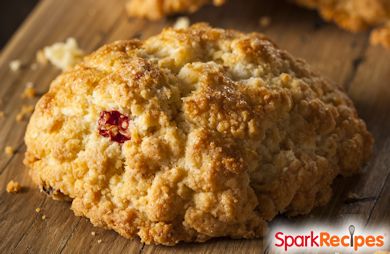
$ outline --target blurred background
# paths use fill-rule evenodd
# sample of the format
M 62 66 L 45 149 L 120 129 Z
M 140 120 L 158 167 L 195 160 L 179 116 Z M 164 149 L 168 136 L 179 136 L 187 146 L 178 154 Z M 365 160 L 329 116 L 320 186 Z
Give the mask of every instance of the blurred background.
M 0 49 L 2 49 L 7 42 L 11 37 L 14 32 L 16 31 L 19 26 L 32 10 L 36 4 L 37 4 L 38 0 L 1 0 L 0 3 Z

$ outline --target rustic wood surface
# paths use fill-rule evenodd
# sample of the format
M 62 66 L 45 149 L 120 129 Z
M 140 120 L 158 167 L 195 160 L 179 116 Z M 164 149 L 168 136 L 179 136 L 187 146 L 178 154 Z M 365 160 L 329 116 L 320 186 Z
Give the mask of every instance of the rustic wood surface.
M 37 99 L 22 99 L 21 94 L 27 82 L 33 82 L 40 93 L 47 91 L 50 81 L 60 72 L 52 66 L 40 66 L 35 71 L 29 67 L 35 60 L 36 51 L 43 47 L 71 36 L 76 37 L 83 50 L 91 51 L 105 43 L 120 39 L 145 38 L 157 33 L 165 26 L 174 23 L 174 18 L 156 22 L 127 18 L 124 9 L 124 0 L 45 0 L 40 2 L 8 44 L 2 51 L 0 57 L 0 111 L 4 111 L 5 115 L 0 121 L 0 240 L 0 253 L 186 253 L 190 252 L 203 253 L 262 253 L 264 249 L 262 240 L 239 240 L 219 239 L 200 244 L 181 244 L 175 247 L 147 246 L 136 240 L 128 240 L 121 237 L 114 232 L 92 227 L 87 219 L 74 216 L 69 203 L 54 201 L 42 194 L 33 186 L 26 170 L 22 163 L 25 149 L 23 138 L 27 121 L 19 123 L 14 120 L 22 105 L 37 103 Z M 390 224 L 390 51 L 368 45 L 368 33 L 352 34 L 345 32 L 330 24 L 323 23 L 314 12 L 276 1 L 246 0 L 245 4 L 240 0 L 231 0 L 224 8 L 207 7 L 190 17 L 192 23 L 202 21 L 221 27 L 238 29 L 244 31 L 258 31 L 266 33 L 281 47 L 286 49 L 294 55 L 305 59 L 320 73 L 344 87 L 355 103 L 361 116 L 365 119 L 376 140 L 374 156 L 360 175 L 350 178 L 338 178 L 335 183 L 335 196 L 327 206 L 317 209 L 310 215 L 297 219 L 302 221 L 313 217 L 324 221 L 356 215 L 368 225 Z M 19 181 L 24 187 L 23 192 L 19 194 L 10 194 L 5 191 L 6 184 L 12 179 Z M 18 72 L 12 72 L 8 66 L 12 59 L 19 59 L 26 65 Z M 271 25 L 263 29 L 259 24 L 259 18 L 265 15 L 271 17 Z M 7 156 L 3 151 L 8 144 L 18 150 L 13 156 Z M 36 207 L 42 208 L 40 214 L 35 211 Z M 92 231 L 96 232 L 95 236 L 90 235 Z M 44 221 L 42 215 L 47 216 Z

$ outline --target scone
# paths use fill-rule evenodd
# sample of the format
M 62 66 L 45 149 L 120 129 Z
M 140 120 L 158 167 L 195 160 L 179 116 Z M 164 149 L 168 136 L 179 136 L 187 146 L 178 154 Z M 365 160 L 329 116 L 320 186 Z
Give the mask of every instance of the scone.
M 354 32 L 361 31 L 370 28 L 376 28 L 371 35 L 371 42 L 374 44 L 380 44 L 385 47 L 390 48 L 390 32 L 389 25 L 382 26 L 386 23 L 390 21 L 390 0 L 293 0 L 301 5 L 318 10 L 323 18 L 326 20 L 334 22 L 343 28 Z
M 378 44 L 390 49 L 390 25 L 383 25 L 390 22 L 390 0 L 287 0 L 312 9 L 317 9 L 321 15 L 325 20 L 334 22 L 343 28 L 350 31 L 356 32 L 371 28 L 375 28 L 371 35 L 371 42 L 374 46 Z M 129 0 L 126 6 L 127 11 L 130 16 L 141 17 L 152 19 L 160 19 L 167 16 L 179 13 L 191 13 L 196 11 L 201 7 L 207 4 L 213 3 L 218 6 L 223 4 L 228 0 Z
M 355 174 L 370 157 L 373 140 L 364 123 L 358 116 L 352 102 L 341 89 L 310 70 L 302 60 L 298 60 L 279 48 L 261 33 L 245 34 L 231 30 L 214 29 L 205 24 L 196 24 L 187 29 L 166 28 L 160 35 L 144 40 L 119 41 L 105 46 L 85 58 L 80 64 L 57 77 L 46 94 L 39 101 L 27 129 L 25 140 L 27 147 L 25 162 L 35 183 L 55 199 L 70 198 L 75 215 L 88 217 L 94 225 L 113 229 L 126 238 L 140 237 L 144 243 L 174 245 L 180 241 L 201 242 L 214 237 L 253 238 L 262 236 L 266 229 L 266 223 L 280 213 L 291 215 L 307 214 L 315 207 L 326 204 L 331 196 L 331 183 L 337 175 Z
M 383 23 L 390 19 L 390 0 L 293 0 L 301 5 L 318 10 L 324 19 L 335 22 L 343 28 L 354 32 L 363 30 Z
M 150 19 L 154 20 L 156 19 L 160 19 L 166 16 L 172 15 L 178 13 L 191 13 L 196 11 L 203 6 L 211 3 L 217 6 L 222 5 L 226 0 L 129 0 L 126 5 L 127 13 L 131 16 L 141 17 Z

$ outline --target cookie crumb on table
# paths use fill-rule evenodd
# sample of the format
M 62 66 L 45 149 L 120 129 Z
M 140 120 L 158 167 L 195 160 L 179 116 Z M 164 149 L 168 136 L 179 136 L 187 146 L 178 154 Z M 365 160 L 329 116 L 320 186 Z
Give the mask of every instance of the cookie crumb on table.
M 190 25 L 190 21 L 188 17 L 179 17 L 176 21 L 174 25 L 174 28 L 177 29 L 185 29 L 189 27 Z
M 96 234 L 95 230 L 94 232 L 93 230 L 91 233 L 92 236 L 95 236 Z
M 64 70 L 68 68 L 73 66 L 79 62 L 80 62 L 84 54 L 82 50 L 79 47 L 77 42 L 74 38 L 70 37 L 64 42 L 57 42 L 50 46 L 45 47 L 43 50 L 43 56 L 41 52 L 42 51 L 38 51 L 37 58 L 38 62 L 43 63 L 48 60 L 52 64 L 58 68 Z
M 21 186 L 18 182 L 12 180 L 10 181 L 9 181 L 6 187 L 6 191 L 9 193 L 16 193 L 20 192 L 22 187 Z
M 23 105 L 20 111 L 16 116 L 16 121 L 19 122 L 23 121 L 24 119 L 29 117 L 32 113 L 34 109 L 35 108 L 31 105 Z
M 102 241 L 100 238 L 97 242 L 100 244 Z
M 41 219 L 44 220 L 46 219 L 46 215 L 42 215 Z
M 36 56 L 36 60 L 39 64 L 44 65 L 46 65 L 48 63 L 48 59 L 46 57 L 43 49 L 42 49 L 38 51 L 37 50 Z
M 14 72 L 15 72 L 19 71 L 22 65 L 21 61 L 19 60 L 14 60 L 10 62 L 9 65 L 10 69 Z
M 39 213 L 41 210 L 42 209 L 38 207 L 35 209 L 36 213 Z
M 14 153 L 15 152 L 13 147 L 11 146 L 6 146 L 5 149 L 5 154 L 9 156 L 12 156 Z
M 36 94 L 36 91 L 32 82 L 28 82 L 30 83 L 27 83 L 25 88 L 22 94 L 22 98 L 34 98 Z

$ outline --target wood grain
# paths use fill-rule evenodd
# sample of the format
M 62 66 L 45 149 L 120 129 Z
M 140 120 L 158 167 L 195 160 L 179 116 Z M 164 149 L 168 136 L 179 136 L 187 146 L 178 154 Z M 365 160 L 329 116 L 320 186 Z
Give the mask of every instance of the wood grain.
M 145 246 L 138 240 L 127 240 L 113 232 L 93 227 L 87 219 L 74 216 L 69 203 L 54 201 L 48 198 L 34 187 L 22 162 L 25 148 L 23 141 L 26 122 L 19 123 L 15 122 L 15 116 L 23 105 L 36 103 L 37 99 L 25 100 L 20 97 L 26 83 L 33 82 L 41 94 L 47 91 L 50 81 L 60 72 L 51 66 L 41 66 L 36 70 L 30 70 L 29 65 L 34 62 L 36 51 L 47 45 L 63 40 L 70 36 L 75 37 L 85 51 L 90 52 L 105 43 L 120 39 L 145 38 L 157 33 L 165 26 L 175 22 L 172 18 L 156 22 L 127 18 L 123 8 L 125 0 L 91 0 L 44 0 L 39 4 L 1 53 L 0 60 L 0 111 L 4 111 L 6 116 L 0 119 L 0 148 L 2 152 L 8 144 L 18 149 L 14 156 L 0 155 L 0 240 L 0 253 L 196 253 L 261 253 L 264 249 L 262 240 L 241 240 L 217 239 L 201 244 L 180 244 L 175 247 Z M 297 222 L 313 218 L 324 220 L 332 220 L 354 215 L 360 217 L 367 225 L 390 224 L 390 156 L 390 61 L 390 52 L 381 48 L 371 47 L 368 43 L 368 33 L 350 34 L 320 20 L 316 13 L 276 1 L 247 0 L 244 5 L 241 0 L 232 0 L 223 8 L 207 7 L 193 15 L 189 16 L 192 22 L 207 22 L 214 26 L 237 29 L 248 32 L 257 31 L 266 33 L 282 48 L 286 49 L 294 55 L 305 59 L 319 72 L 334 82 L 343 86 L 356 104 L 360 115 L 365 119 L 376 140 L 375 153 L 371 160 L 360 175 L 350 178 L 338 178 L 334 185 L 335 191 L 334 198 L 327 206 L 317 209 L 309 216 L 295 218 Z M 21 182 L 25 188 L 21 194 L 10 194 L 4 191 L 6 184 L 11 178 Z M 21 71 L 14 73 L 9 70 L 8 65 L 12 59 L 21 59 L 25 66 Z M 271 25 L 266 28 L 259 27 L 259 18 L 264 15 L 271 17 Z M 38 214 L 34 209 L 38 207 L 42 209 Z M 354 198 L 348 198 L 352 192 Z

